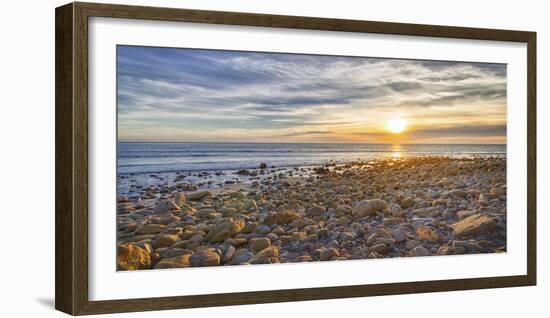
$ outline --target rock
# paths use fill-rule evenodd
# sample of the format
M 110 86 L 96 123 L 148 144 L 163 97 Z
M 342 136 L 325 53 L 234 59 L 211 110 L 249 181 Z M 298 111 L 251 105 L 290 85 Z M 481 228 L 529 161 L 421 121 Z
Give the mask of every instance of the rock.
M 212 249 L 203 249 L 191 255 L 189 259 L 189 265 L 192 267 L 215 266 L 220 265 L 220 255 Z
M 265 235 L 271 232 L 271 228 L 269 226 L 265 225 L 259 225 L 255 230 L 255 232 L 261 235 Z
M 258 253 L 248 261 L 251 264 L 264 264 L 279 263 L 278 257 L 279 255 L 279 251 L 276 247 L 272 246 L 269 246 Z
M 123 244 L 118 246 L 117 251 L 117 270 L 134 270 L 145 269 L 150 268 L 151 264 L 151 259 L 149 253 L 144 249 L 132 244 Z
M 459 211 L 456 213 L 459 221 L 464 220 L 466 218 L 475 214 L 477 214 L 477 211 L 475 210 L 461 210 L 463 211 Z
M 432 190 L 429 190 L 428 193 L 428 197 L 431 199 L 438 199 L 440 197 L 440 193 L 436 191 Z
M 178 268 L 182 268 L 189 267 L 189 261 L 191 254 L 186 254 L 182 255 L 169 258 L 164 258 L 155 264 L 154 269 L 159 269 Z
M 491 189 L 490 193 L 496 196 L 499 196 L 506 195 L 506 188 L 504 187 L 495 187 Z
M 309 208 L 306 212 L 306 215 L 311 216 L 320 216 L 324 215 L 325 211 L 325 208 L 319 205 L 314 204 L 313 206 Z
M 259 167 L 261 169 L 267 169 L 267 164 L 263 162 L 262 162 Z
M 387 250 L 387 245 L 385 244 L 376 244 L 370 248 L 370 251 L 373 252 L 381 254 L 385 253 Z
M 378 240 L 378 235 L 377 233 L 374 233 L 370 234 L 367 238 L 366 243 L 369 244 L 375 243 L 374 242 L 377 238 Z
M 176 234 L 159 234 L 152 242 L 152 246 L 156 249 L 158 248 L 169 247 L 179 240 L 179 236 Z
M 402 199 L 400 203 L 401 207 L 404 209 L 406 209 L 413 206 L 415 203 L 414 199 L 411 197 L 407 197 L 403 199 Z
M 454 189 L 452 190 L 443 192 L 441 195 L 442 198 L 460 197 L 464 198 L 467 194 L 466 191 L 459 189 Z
M 287 224 L 297 220 L 300 220 L 300 215 L 295 212 L 288 210 L 269 214 L 264 218 L 263 223 L 267 225 L 280 224 L 278 225 Z
M 165 225 L 159 224 L 145 224 L 136 230 L 135 234 L 138 235 L 156 234 L 161 232 L 165 227 Z
M 422 246 L 418 246 L 414 248 L 413 248 L 410 253 L 410 256 L 416 257 L 419 256 L 428 256 L 431 254 Z
M 204 197 L 211 196 L 211 192 L 209 191 L 203 190 L 205 191 L 200 191 L 192 192 L 187 194 L 187 199 L 193 201 L 197 201 L 203 199 Z
M 417 227 L 416 232 L 417 236 L 422 240 L 431 242 L 435 242 L 439 241 L 439 237 L 437 233 L 431 228 L 426 226 L 422 226 L 418 228 Z
M 450 246 L 444 245 L 442 246 L 440 246 L 437 252 L 437 255 L 450 255 L 452 250 Z
M 236 250 L 234 246 L 229 245 L 226 250 L 221 261 L 225 263 L 230 261 L 233 257 L 235 253 Z
M 467 251 L 475 253 L 478 253 L 482 251 L 482 248 L 472 241 L 460 241 L 456 240 L 452 242 L 452 246 L 454 250 L 456 250 L 460 248 L 465 248 Z
M 266 238 L 254 238 L 250 240 L 248 245 L 250 250 L 254 253 L 257 253 L 266 248 L 272 245 L 270 239 Z
M 174 202 L 177 206 L 181 208 L 187 201 L 186 197 L 183 193 L 179 192 L 175 193 L 173 198 Z
M 179 256 L 193 253 L 194 252 L 188 249 L 178 248 L 170 248 L 162 253 L 161 256 L 163 259 L 167 258 L 171 258 Z
M 391 215 L 393 215 L 395 217 L 401 216 L 403 213 L 403 211 L 400 205 L 393 203 L 395 204 L 391 204 L 390 209 Z
M 427 207 L 425 208 L 421 208 L 411 211 L 411 213 L 417 216 L 422 217 L 434 217 L 438 216 L 441 212 L 441 209 L 438 207 Z
M 328 261 L 332 259 L 333 257 L 337 257 L 341 255 L 340 254 L 338 250 L 334 248 L 328 248 L 324 250 L 323 250 L 320 255 L 320 260 L 323 261 Z
M 394 226 L 405 222 L 405 219 L 403 218 L 384 218 L 383 223 L 383 225 L 388 227 L 389 226 Z
M 382 212 L 387 209 L 388 205 L 386 201 L 379 199 L 375 199 L 371 200 L 363 200 L 356 204 L 353 209 L 352 212 L 353 215 L 359 217 L 372 216 L 378 212 Z
M 406 231 L 400 228 L 398 228 L 394 230 L 393 229 L 392 234 L 393 236 L 396 241 L 397 242 L 401 242 L 406 240 L 408 236 Z
M 179 206 L 177 206 L 173 201 L 169 201 L 167 200 L 165 201 L 159 201 L 153 211 L 154 214 L 159 214 L 175 210 L 180 210 Z
M 233 264 L 239 264 L 248 262 L 254 255 L 253 253 L 247 250 L 240 250 L 236 252 L 231 262 Z
M 212 228 L 210 230 L 206 238 L 211 242 L 221 242 L 228 238 L 233 236 L 238 233 L 244 228 L 245 224 L 244 220 L 236 220 L 229 218 L 218 223 Z
M 485 215 L 479 214 L 474 215 L 470 216 L 459 222 L 452 225 L 454 235 L 459 237 L 472 236 L 484 234 L 492 232 L 497 230 L 497 223 L 490 217 Z
M 407 249 L 411 250 L 420 245 L 422 243 L 416 240 L 408 240 L 405 244 L 406 249 Z
M 315 260 L 309 255 L 301 255 L 297 257 L 292 261 L 297 262 L 310 262 Z

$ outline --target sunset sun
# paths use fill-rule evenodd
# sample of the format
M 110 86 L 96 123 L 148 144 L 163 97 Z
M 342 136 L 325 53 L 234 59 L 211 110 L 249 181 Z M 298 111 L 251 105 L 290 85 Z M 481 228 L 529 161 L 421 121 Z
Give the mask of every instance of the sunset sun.
M 407 126 L 407 121 L 399 117 L 398 117 L 390 119 L 387 123 L 387 129 L 392 133 L 397 134 L 401 133 L 406 130 Z

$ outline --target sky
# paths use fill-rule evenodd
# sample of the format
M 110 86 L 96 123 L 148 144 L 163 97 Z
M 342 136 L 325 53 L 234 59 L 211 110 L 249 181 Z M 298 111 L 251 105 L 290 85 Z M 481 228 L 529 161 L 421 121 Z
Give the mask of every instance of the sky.
M 118 141 L 175 142 L 311 142 L 362 143 L 421 143 L 498 144 L 506 143 L 506 64 L 475 63 L 293 54 L 149 47 L 117 46 Z M 391 128 L 396 120 L 404 125 L 402 132 Z

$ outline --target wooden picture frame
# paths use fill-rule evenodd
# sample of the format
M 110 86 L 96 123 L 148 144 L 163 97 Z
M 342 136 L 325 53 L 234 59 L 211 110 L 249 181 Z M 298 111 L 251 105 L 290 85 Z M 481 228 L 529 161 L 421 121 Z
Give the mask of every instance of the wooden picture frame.
M 536 285 L 536 33 L 532 32 L 364 21 L 228 12 L 223 12 L 74 2 L 56 9 L 56 190 L 56 240 L 55 309 L 74 315 L 93 314 L 262 303 L 416 293 Z M 142 299 L 123 299 L 100 301 L 90 301 L 88 297 L 89 276 L 88 253 L 88 21 L 89 17 L 101 17 L 205 23 L 225 25 L 256 26 L 276 28 L 304 29 L 403 35 L 415 36 L 504 41 L 527 43 L 527 103 L 528 107 L 527 158 L 527 242 L 527 275 L 382 284 L 233 293 L 166 297 Z

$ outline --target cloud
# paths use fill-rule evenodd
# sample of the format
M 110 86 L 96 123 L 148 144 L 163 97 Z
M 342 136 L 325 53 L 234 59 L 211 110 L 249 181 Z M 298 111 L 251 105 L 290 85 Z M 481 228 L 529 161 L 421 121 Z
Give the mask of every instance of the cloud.
M 252 139 L 260 129 L 266 135 L 293 138 L 301 134 L 291 129 L 299 127 L 311 127 L 309 135 L 316 135 L 319 141 L 323 141 L 323 131 L 331 131 L 335 137 L 343 127 L 369 127 L 382 126 L 387 116 L 398 113 L 421 125 L 422 121 L 447 114 L 447 120 L 464 120 L 478 115 L 496 121 L 505 121 L 506 91 L 506 65 L 498 64 L 407 60 L 372 58 L 187 49 L 118 46 L 117 53 L 119 136 L 126 139 L 141 138 L 149 133 L 159 139 L 186 140 L 190 138 L 189 131 L 202 131 L 221 132 L 217 138 L 222 141 L 230 137 L 221 130 L 235 129 L 248 132 Z M 173 134 L 162 137 L 161 132 Z

